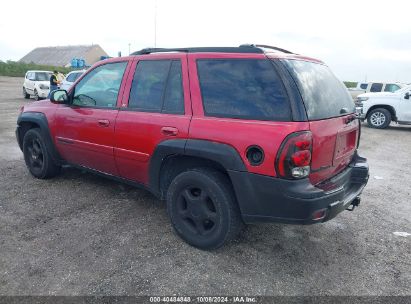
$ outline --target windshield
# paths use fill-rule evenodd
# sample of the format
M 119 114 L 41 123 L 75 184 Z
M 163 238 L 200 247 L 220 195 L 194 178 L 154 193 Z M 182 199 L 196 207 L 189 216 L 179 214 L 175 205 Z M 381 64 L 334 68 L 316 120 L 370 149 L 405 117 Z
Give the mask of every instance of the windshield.
M 349 113 L 354 113 L 355 109 L 355 105 L 346 88 L 342 82 L 336 78 L 336 77 L 327 66 L 322 64 L 299 60 L 282 60 L 294 78 L 298 86 L 306 108 L 307 114 L 309 120 L 318 120 L 345 115 Z
M 51 76 L 51 73 L 41 72 L 36 72 L 35 75 L 36 75 L 35 78 L 36 81 L 49 81 Z

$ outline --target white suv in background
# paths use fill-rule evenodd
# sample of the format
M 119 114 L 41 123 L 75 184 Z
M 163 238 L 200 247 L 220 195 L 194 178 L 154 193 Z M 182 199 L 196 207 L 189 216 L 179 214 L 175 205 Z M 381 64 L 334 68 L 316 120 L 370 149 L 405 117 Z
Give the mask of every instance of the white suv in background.
M 47 98 L 49 92 L 50 78 L 53 72 L 49 71 L 27 71 L 25 77 L 23 85 L 23 95 L 27 100 L 30 96 L 34 96 L 35 100 L 39 100 L 43 98 Z
M 78 71 L 73 71 L 67 74 L 67 75 L 60 86 L 60 89 L 64 89 L 64 90 L 68 91 L 69 89 L 76 80 L 87 71 L 85 70 L 76 70 Z
M 383 129 L 388 127 L 391 121 L 395 121 L 399 124 L 411 125 L 411 85 L 391 93 L 387 92 L 381 93 L 368 93 L 359 95 L 355 100 L 357 112 L 362 120 L 367 120 L 369 126 L 375 128 Z

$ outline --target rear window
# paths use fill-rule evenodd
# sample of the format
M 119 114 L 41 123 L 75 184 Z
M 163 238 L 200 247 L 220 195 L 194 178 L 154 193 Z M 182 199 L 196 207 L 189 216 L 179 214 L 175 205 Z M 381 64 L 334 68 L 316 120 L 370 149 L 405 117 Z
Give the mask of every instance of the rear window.
M 354 113 L 355 109 L 355 105 L 346 88 L 336 77 L 326 65 L 306 61 L 296 60 L 283 60 L 283 61 L 297 83 L 304 102 L 309 120 L 318 120 L 345 115 L 348 113 Z
M 41 72 L 36 72 L 35 75 L 35 80 L 38 81 L 49 81 L 52 74 L 51 73 Z
M 204 112 L 206 116 L 262 120 L 285 121 L 290 120 L 291 114 L 289 102 L 282 83 L 273 66 L 269 60 L 259 59 L 201 59 L 197 61 L 198 72 L 204 108 Z

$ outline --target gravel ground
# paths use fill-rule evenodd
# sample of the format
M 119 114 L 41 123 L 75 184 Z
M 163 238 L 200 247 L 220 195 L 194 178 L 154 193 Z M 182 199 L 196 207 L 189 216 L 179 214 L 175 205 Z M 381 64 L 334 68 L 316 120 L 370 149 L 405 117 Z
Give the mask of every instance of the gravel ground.
M 410 175 L 411 127 L 393 126 L 385 130 L 374 130 L 364 126 L 360 150 L 360 154 L 368 158 L 370 166 L 370 181 L 363 194 L 361 206 L 353 212 L 344 212 L 330 222 L 309 226 L 297 226 L 277 224 L 249 225 L 240 240 L 213 252 L 204 252 L 188 246 L 173 233 L 164 205 L 147 192 L 74 169 L 65 169 L 59 177 L 46 181 L 33 179 L 26 169 L 21 152 L 16 143 L 14 133 L 19 106 L 28 103 L 21 96 L 22 78 L 0 77 L 0 295 L 245 295 L 411 295 L 411 237 L 397 236 L 394 232 L 411 232 L 411 188 Z

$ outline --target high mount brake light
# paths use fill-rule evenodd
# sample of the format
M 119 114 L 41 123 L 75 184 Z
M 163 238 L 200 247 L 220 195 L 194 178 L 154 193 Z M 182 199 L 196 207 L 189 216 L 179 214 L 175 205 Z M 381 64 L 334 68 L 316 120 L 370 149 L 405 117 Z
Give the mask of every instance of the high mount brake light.
M 278 175 L 283 178 L 292 179 L 297 179 L 307 177 L 310 172 L 312 144 L 312 135 L 310 131 L 305 131 L 301 132 L 296 132 L 289 135 L 283 142 L 278 153 L 276 160 L 276 170 Z

